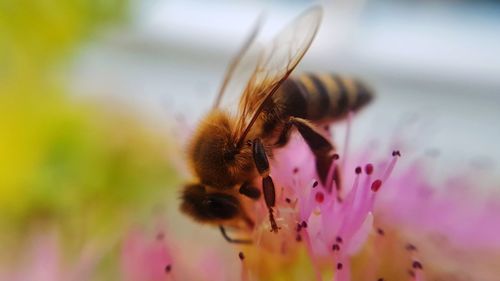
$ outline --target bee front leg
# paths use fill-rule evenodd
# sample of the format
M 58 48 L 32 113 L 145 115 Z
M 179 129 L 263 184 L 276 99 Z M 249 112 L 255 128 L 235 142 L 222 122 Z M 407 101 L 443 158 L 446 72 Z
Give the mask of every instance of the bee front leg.
M 278 232 L 279 229 L 275 220 L 273 212 L 274 212 L 273 208 L 275 205 L 275 189 L 274 184 L 272 179 L 269 175 L 270 168 L 268 159 L 263 145 L 260 139 L 255 139 L 252 143 L 252 147 L 253 157 L 255 164 L 260 176 L 262 176 L 262 184 L 264 197 L 266 205 L 269 211 L 269 218 L 271 226 L 273 232 Z

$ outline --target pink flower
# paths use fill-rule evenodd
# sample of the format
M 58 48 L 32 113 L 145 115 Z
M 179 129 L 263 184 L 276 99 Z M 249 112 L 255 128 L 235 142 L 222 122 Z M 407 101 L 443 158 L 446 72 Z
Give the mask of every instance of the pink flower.
M 62 258 L 61 239 L 55 230 L 44 231 L 40 230 L 33 235 L 24 252 L 10 255 L 12 264 L 0 264 L 0 281 L 64 281 L 68 280 L 79 281 L 83 281 L 92 280 L 93 275 L 97 264 L 100 260 L 102 253 L 94 247 L 89 245 L 83 248 L 76 260 Z
M 122 244 L 121 251 L 121 259 L 120 264 L 121 280 L 128 281 L 175 281 L 186 280 L 207 281 L 212 280 L 227 281 L 234 280 L 235 276 L 239 276 L 239 269 L 221 257 L 225 256 L 219 251 L 207 245 L 203 239 L 199 241 L 189 241 L 180 237 L 176 237 L 172 234 L 166 231 L 164 227 L 157 227 L 156 231 L 150 232 L 137 228 L 132 229 L 126 236 Z M 198 245 L 206 245 L 202 248 Z
M 279 229 L 278 233 L 271 232 L 267 208 L 262 199 L 251 205 L 249 211 L 255 221 L 255 227 L 249 231 L 234 232 L 236 236 L 250 237 L 254 243 L 249 246 L 237 246 L 242 264 L 241 280 L 296 280 L 332 280 L 336 281 L 361 280 L 441 280 L 445 281 L 470 280 L 498 281 L 500 253 L 500 199 L 493 196 L 488 199 L 481 198 L 475 190 L 478 181 L 472 171 L 459 172 L 448 170 L 449 179 L 442 183 L 434 181 L 429 172 L 436 163 L 422 157 L 407 157 L 411 150 L 399 136 L 385 149 L 371 145 L 355 153 L 348 153 L 348 149 L 340 150 L 330 170 L 329 178 L 324 186 L 318 181 L 313 154 L 299 134 L 293 134 L 286 147 L 273 151 L 271 162 L 271 175 L 276 185 L 276 205 L 274 213 Z M 342 185 L 338 187 L 333 179 L 334 171 L 340 172 Z M 229 272 L 233 267 L 225 267 Z M 223 280 L 219 277 L 210 280 Z
M 165 236 L 163 232 L 157 232 L 155 239 L 147 238 L 144 232 L 137 230 L 132 230 L 124 242 L 122 250 L 121 266 L 122 270 L 123 280 L 128 281 L 150 281 L 173 280 L 172 272 L 173 266 L 172 258 L 165 242 Z
M 304 244 L 315 273 L 316 280 L 323 280 L 324 271 L 333 271 L 333 281 L 357 280 L 421 280 L 439 278 L 443 280 L 460 280 L 465 277 L 474 280 L 495 280 L 499 270 L 493 266 L 478 266 L 473 258 L 482 253 L 500 262 L 500 205 L 498 199 L 480 200 L 473 192 L 474 184 L 463 175 L 438 186 L 429 179 L 423 160 L 403 164 L 401 168 L 397 164 L 401 155 L 397 149 L 374 153 L 345 154 L 337 157 L 331 168 L 330 178 L 324 187 L 317 181 L 314 157 L 301 137 L 296 133 L 285 148 L 274 152 L 271 171 L 277 190 L 277 197 L 275 214 L 280 230 L 277 234 L 271 233 L 265 206 L 261 202 L 253 209 L 257 219 L 256 229 L 250 235 L 256 243 L 252 248 L 244 249 L 255 260 L 271 257 L 286 260 L 290 260 Z M 256 266 L 254 261 L 245 261 L 248 271 L 252 271 L 263 280 L 267 280 L 271 274 Z M 335 168 L 341 171 L 342 187 L 337 187 L 331 177 Z M 473 265 L 465 274 L 460 268 L 465 259 Z M 460 256 L 453 256 L 453 251 L 459 251 Z

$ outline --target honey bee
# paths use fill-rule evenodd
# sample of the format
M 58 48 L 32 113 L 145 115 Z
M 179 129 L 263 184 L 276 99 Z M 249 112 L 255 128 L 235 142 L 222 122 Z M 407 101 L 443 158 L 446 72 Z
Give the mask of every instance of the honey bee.
M 320 182 L 325 183 L 335 152 L 334 146 L 318 129 L 317 125 L 328 123 L 345 118 L 350 112 L 360 109 L 372 99 L 373 95 L 365 85 L 354 79 L 327 74 L 320 75 L 306 74 L 296 77 L 290 75 L 309 48 L 319 28 L 322 16 L 322 8 L 313 6 L 295 19 L 264 48 L 260 52 L 256 65 L 240 97 L 237 116 L 232 115 L 220 106 L 226 87 L 242 57 L 248 50 L 258 31 L 257 26 L 228 68 L 221 89 L 213 107 L 199 125 L 188 146 L 188 160 L 197 179 L 196 182 L 185 185 L 181 197 L 181 210 L 199 222 L 218 225 L 225 239 L 237 243 L 246 243 L 252 241 L 229 238 L 225 230 L 225 226 L 252 229 L 255 223 L 244 206 L 246 201 L 259 200 L 262 192 L 268 211 L 271 231 L 278 232 L 279 228 L 274 217 L 275 197 L 275 186 L 271 177 L 268 157 L 272 157 L 272 152 L 274 148 L 286 145 L 291 131 L 295 128 L 304 139 L 316 158 L 316 168 Z M 337 186 L 341 180 L 337 177 Z

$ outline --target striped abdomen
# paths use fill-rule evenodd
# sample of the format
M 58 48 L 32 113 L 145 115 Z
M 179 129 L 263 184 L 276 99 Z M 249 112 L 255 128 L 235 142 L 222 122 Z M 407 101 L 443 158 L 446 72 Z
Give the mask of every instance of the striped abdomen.
M 372 100 L 373 96 L 372 92 L 362 83 L 358 80 L 347 77 L 329 74 L 305 74 L 295 77 L 291 77 L 285 81 L 273 98 L 274 102 L 282 108 L 281 113 L 283 115 L 299 117 L 313 121 L 321 122 L 324 121 L 329 122 L 345 118 L 350 111 L 355 112 L 367 104 Z

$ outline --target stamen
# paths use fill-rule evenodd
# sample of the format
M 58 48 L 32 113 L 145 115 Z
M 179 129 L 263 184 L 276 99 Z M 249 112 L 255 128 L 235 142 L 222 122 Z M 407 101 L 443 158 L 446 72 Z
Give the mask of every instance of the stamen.
M 332 247 L 332 251 L 339 251 L 340 250 L 340 246 L 337 244 L 333 244 Z
M 336 242 L 341 244 L 342 242 L 343 244 L 343 239 L 339 236 L 336 237 Z
M 172 270 L 172 268 L 171 264 L 169 264 L 165 266 L 165 272 L 168 273 Z
M 318 186 L 318 181 L 315 180 L 313 183 L 312 187 L 314 188 Z
M 343 266 L 343 264 L 341 263 L 337 263 L 337 270 L 342 270 Z
M 242 261 L 246 258 L 245 257 L 243 253 L 244 252 L 239 252 L 238 256 L 241 261 Z
M 291 203 L 291 199 L 289 198 L 285 198 L 286 203 L 290 204 Z
M 302 221 L 301 226 L 303 228 L 307 228 L 307 226 L 308 226 L 306 221 Z
M 336 162 L 339 158 L 338 154 L 334 154 L 332 157 L 332 159 L 333 159 L 328 171 L 326 180 L 325 187 L 328 192 L 331 192 L 332 190 L 332 186 L 334 182 L 334 173 L 336 168 L 337 170 L 336 163 Z M 338 188 L 337 186 L 336 188 Z
M 392 159 L 383 175 L 382 180 L 383 181 L 385 182 L 388 179 L 392 172 L 397 162 L 397 160 L 401 155 L 399 151 L 397 150 L 392 152 Z
M 299 168 L 297 167 L 296 166 L 293 170 L 293 174 L 297 174 L 299 172 Z
M 352 111 L 348 113 L 347 118 L 346 133 L 344 143 L 344 155 L 343 160 L 341 166 L 343 170 L 345 169 L 347 162 L 347 156 L 349 151 L 350 135 L 351 133 L 352 117 L 353 114 Z

